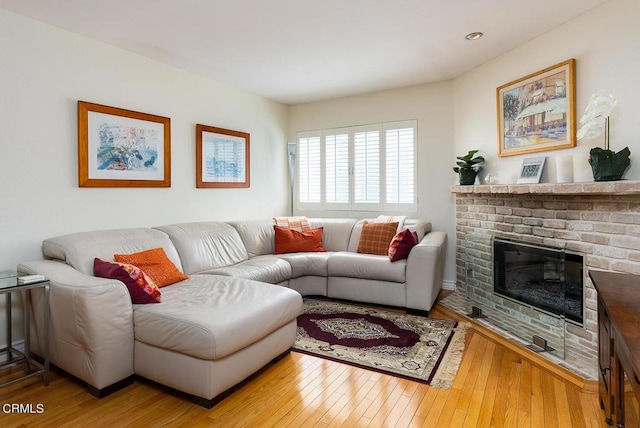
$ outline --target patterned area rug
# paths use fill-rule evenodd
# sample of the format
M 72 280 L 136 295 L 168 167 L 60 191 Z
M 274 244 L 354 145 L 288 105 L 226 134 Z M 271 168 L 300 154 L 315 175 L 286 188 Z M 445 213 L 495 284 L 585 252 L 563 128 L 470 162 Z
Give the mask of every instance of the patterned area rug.
M 298 328 L 297 339 L 293 349 L 297 351 L 353 365 L 419 381 L 436 387 L 448 389 L 459 367 L 464 347 L 464 336 L 469 324 L 446 320 L 439 320 L 378 309 L 337 302 L 304 298 L 304 313 L 298 317 Z

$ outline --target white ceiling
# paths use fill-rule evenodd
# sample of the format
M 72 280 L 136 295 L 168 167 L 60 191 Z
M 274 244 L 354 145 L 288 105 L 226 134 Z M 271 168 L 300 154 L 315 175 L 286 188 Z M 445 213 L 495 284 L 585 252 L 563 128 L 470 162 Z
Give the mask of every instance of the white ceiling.
M 248 0 L 0 0 L 0 7 L 145 56 L 286 104 L 295 104 L 454 78 L 583 13 L 608 0 Z M 463 37 L 473 31 L 485 32 L 482 39 L 470 42 Z

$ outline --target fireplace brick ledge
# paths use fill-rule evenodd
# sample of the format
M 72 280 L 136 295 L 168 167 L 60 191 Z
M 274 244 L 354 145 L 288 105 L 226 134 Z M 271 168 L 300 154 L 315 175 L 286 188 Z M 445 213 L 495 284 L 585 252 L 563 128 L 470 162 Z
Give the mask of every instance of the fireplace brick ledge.
M 561 195 L 640 195 L 640 180 L 622 180 L 620 181 L 598 182 L 566 183 L 517 184 L 474 185 L 458 185 L 450 186 L 450 192 L 456 194 L 538 194 Z

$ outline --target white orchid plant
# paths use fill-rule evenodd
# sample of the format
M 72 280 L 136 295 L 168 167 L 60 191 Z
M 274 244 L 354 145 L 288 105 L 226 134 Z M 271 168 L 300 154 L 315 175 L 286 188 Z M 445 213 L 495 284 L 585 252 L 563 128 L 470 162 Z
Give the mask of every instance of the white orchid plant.
M 617 105 L 617 98 L 612 95 L 606 95 L 602 89 L 592 95 L 584 114 L 580 120 L 581 126 L 577 133 L 578 140 L 585 138 L 589 139 L 598 138 L 601 134 L 601 128 L 605 128 L 605 146 L 604 150 L 609 157 L 615 153 L 610 150 L 609 125 L 609 117 L 614 109 Z

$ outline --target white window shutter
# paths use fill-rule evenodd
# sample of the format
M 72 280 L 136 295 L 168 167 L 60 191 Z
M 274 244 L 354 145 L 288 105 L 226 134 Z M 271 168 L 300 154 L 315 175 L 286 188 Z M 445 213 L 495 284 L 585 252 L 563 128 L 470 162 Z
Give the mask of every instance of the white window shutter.
M 385 210 L 399 210 L 403 211 L 416 209 L 416 172 L 415 168 L 416 162 L 416 149 L 417 125 L 415 121 L 389 124 L 385 125 L 385 160 L 386 166 L 385 171 L 386 185 Z
M 325 209 L 347 210 L 351 208 L 350 198 L 349 149 L 349 139 L 350 135 L 348 130 L 330 130 L 325 133 Z
M 378 210 L 382 209 L 381 188 L 381 126 L 367 126 L 354 128 L 353 139 L 353 170 L 354 192 L 353 208 L 359 210 Z
M 298 177 L 297 181 L 298 205 L 298 209 L 317 209 L 322 207 L 322 196 L 321 151 L 321 140 L 319 131 L 310 133 L 302 133 L 298 134 L 298 148 L 297 155 Z

